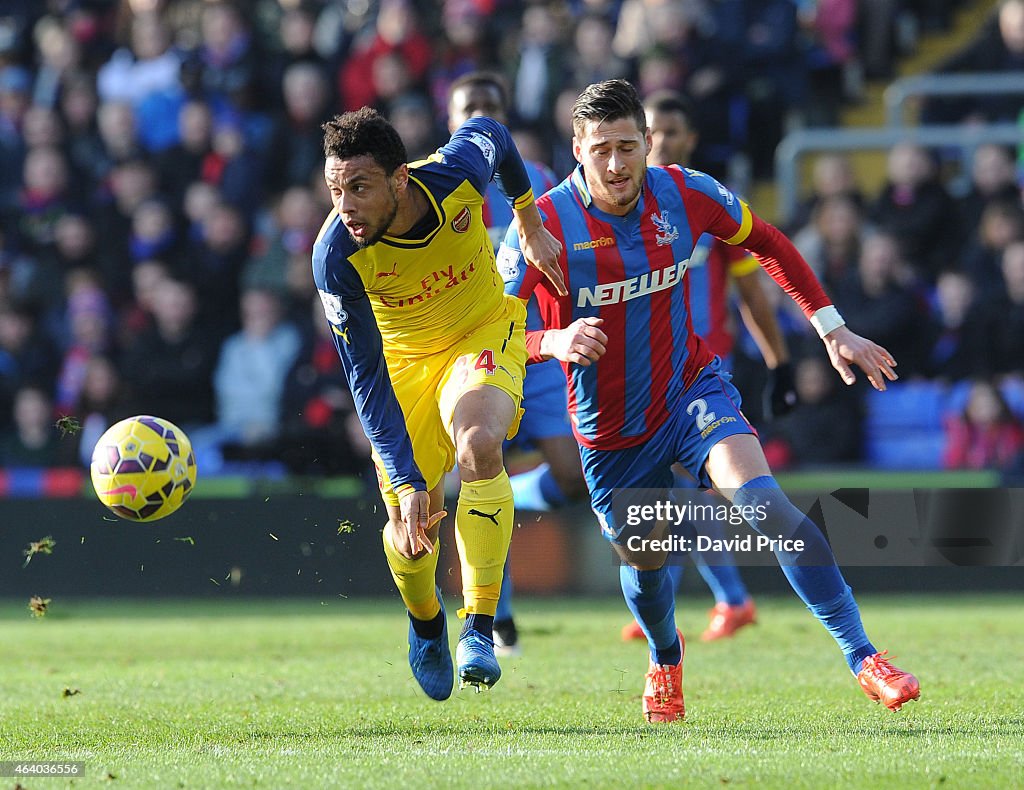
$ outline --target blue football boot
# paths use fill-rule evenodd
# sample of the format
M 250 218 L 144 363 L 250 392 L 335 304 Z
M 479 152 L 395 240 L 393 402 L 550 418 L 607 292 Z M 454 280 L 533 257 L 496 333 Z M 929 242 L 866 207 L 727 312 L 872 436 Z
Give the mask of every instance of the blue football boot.
M 493 686 L 501 677 L 501 670 L 495 656 L 493 639 L 475 630 L 468 630 L 460 637 L 456 652 L 460 689 L 470 685 L 474 686 L 477 692 Z
M 450 697 L 453 689 L 453 666 L 448 641 L 447 623 L 445 619 L 441 635 L 433 640 L 420 637 L 413 628 L 411 621 L 408 630 L 409 652 L 409 661 L 413 675 L 425 693 L 434 700 L 443 701 Z M 441 608 L 441 615 L 446 615 L 442 597 L 438 588 L 437 595 Z

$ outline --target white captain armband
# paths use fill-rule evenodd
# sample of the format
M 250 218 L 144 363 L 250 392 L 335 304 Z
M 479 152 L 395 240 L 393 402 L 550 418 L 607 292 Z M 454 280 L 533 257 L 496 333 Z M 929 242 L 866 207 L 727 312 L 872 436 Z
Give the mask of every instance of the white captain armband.
M 826 335 L 838 328 L 845 325 L 845 321 L 833 304 L 819 309 L 810 317 L 810 322 L 818 334 L 823 340 Z

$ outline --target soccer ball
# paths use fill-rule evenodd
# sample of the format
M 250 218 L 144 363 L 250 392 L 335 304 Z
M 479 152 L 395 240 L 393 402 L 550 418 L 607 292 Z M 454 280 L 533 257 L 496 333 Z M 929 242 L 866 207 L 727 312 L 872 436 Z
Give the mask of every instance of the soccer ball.
M 94 488 L 100 501 L 118 516 L 132 521 L 145 522 L 161 519 L 177 510 L 193 490 L 196 478 L 196 466 L 190 440 L 183 431 L 168 421 L 157 417 L 142 415 L 122 420 L 109 428 L 99 439 L 94 449 L 91 464 L 91 476 Z

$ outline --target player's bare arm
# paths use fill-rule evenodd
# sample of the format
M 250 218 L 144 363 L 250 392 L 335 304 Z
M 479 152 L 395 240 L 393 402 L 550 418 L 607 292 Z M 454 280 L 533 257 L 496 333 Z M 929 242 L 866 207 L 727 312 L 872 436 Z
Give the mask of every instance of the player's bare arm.
M 825 343 L 831 362 L 847 385 L 852 385 L 857 379 L 850 365 L 856 365 L 862 369 L 875 389 L 881 391 L 886 389 L 886 380 L 896 381 L 895 360 L 887 350 L 849 330 L 806 262 L 790 241 L 775 228 L 750 212 L 750 233 L 743 239 L 719 237 L 730 243 L 740 243 L 755 254 L 759 263 L 801 308 Z
M 532 203 L 522 209 L 515 210 L 515 223 L 521 250 L 528 263 L 542 272 L 553 285 L 557 294 L 564 297 L 568 294 L 558 261 L 562 249 L 561 244 L 545 227 L 536 205 Z
M 775 418 L 788 413 L 797 405 L 798 399 L 793 371 L 785 338 L 775 316 L 774 308 L 761 284 L 759 270 L 754 270 L 733 278 L 739 298 L 739 309 L 744 324 L 757 346 L 766 364 L 768 371 L 763 399 L 764 417 Z
M 882 391 L 886 389 L 886 380 L 895 381 L 899 378 L 894 369 L 898 365 L 890 352 L 873 342 L 854 333 L 843 325 L 826 334 L 823 340 L 833 366 L 847 385 L 852 385 L 856 380 L 856 376 L 851 367 L 853 363 L 863 370 L 872 386 L 877 390 Z
M 604 320 L 596 317 L 585 317 L 576 320 L 564 329 L 549 329 L 542 334 L 541 351 L 545 359 L 555 358 L 563 362 L 575 363 L 585 367 L 596 361 L 605 353 L 608 337 L 600 328 Z
M 765 294 L 759 279 L 759 272 L 755 270 L 742 276 L 735 277 L 733 281 L 740 298 L 740 311 L 744 325 L 750 333 L 763 357 L 768 368 L 773 369 L 789 361 L 789 355 L 785 340 L 774 314 L 773 308 Z

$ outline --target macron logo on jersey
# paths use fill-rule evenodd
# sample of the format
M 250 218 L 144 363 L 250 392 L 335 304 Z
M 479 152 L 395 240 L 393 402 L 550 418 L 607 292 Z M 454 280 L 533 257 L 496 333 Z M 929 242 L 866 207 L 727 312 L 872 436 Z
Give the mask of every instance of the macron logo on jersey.
M 601 237 L 583 242 L 577 242 L 573 244 L 573 251 L 579 251 L 613 246 L 617 243 L 614 237 Z
M 623 302 L 671 288 L 681 281 L 686 271 L 689 261 L 685 260 L 659 270 L 652 271 L 629 279 L 609 284 L 600 284 L 592 288 L 582 288 L 578 290 L 577 307 L 600 306 Z

